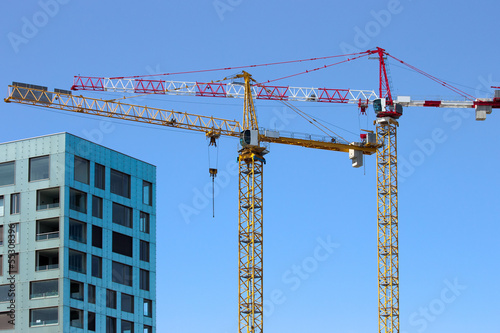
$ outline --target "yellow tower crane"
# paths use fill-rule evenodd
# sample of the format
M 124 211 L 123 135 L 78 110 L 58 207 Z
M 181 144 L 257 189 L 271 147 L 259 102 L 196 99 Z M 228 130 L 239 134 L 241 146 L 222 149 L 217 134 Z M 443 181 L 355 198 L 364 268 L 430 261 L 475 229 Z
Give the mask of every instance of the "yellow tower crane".
M 67 111 L 153 124 L 188 130 L 203 132 L 210 138 L 217 138 L 222 135 L 240 138 L 241 148 L 238 155 L 239 167 L 239 324 L 239 333 L 263 333 L 263 167 L 267 150 L 260 143 L 265 142 L 286 144 L 304 147 L 349 153 L 351 160 L 364 154 L 370 155 L 375 153 L 378 146 L 374 137 L 363 142 L 344 143 L 333 137 L 313 139 L 308 135 L 304 138 L 298 138 L 283 136 L 276 132 L 259 131 L 252 95 L 252 79 L 249 73 L 244 72 L 235 77 L 244 79 L 245 94 L 243 122 L 193 114 L 105 100 L 73 95 L 71 91 L 57 89 L 53 92 L 44 87 L 18 83 L 9 86 L 9 93 L 5 101 Z M 360 167 L 362 162 L 358 160 L 352 164 Z

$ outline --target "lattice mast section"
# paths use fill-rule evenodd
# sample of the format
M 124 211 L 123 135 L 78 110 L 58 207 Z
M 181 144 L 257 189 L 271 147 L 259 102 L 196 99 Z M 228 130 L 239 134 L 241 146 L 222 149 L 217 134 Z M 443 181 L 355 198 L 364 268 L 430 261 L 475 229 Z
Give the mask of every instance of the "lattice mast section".
M 239 333 L 261 333 L 263 329 L 263 214 L 263 158 L 246 149 L 239 155 Z
M 397 171 L 397 121 L 390 118 L 382 118 L 377 120 L 377 134 L 378 142 L 384 145 L 377 151 L 377 219 L 378 241 L 378 289 L 379 333 L 399 333 L 399 265 L 398 232 L 398 194 Z

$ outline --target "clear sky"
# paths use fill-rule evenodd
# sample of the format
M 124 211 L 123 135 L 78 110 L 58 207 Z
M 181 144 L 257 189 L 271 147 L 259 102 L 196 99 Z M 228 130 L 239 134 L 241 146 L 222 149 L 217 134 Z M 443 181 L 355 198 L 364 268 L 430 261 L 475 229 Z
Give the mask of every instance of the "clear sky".
M 62 0 L 18 1 L 3 1 L 0 40 L 0 83 L 5 92 L 13 80 L 69 90 L 74 75 L 118 76 L 185 71 L 334 55 L 381 46 L 398 58 L 454 84 L 476 97 L 492 97 L 491 85 L 500 86 L 498 21 L 499 1 L 441 1 L 419 0 L 357 1 L 270 1 L 252 0 L 166 1 L 89 1 Z M 475 122 L 473 110 L 407 108 L 399 126 L 400 316 L 402 333 L 467 332 L 499 332 L 500 288 L 498 284 L 500 237 L 498 114 L 495 110 L 485 122 Z M 264 250 L 265 328 L 267 332 L 376 332 L 377 326 L 376 181 L 374 156 L 366 157 L 366 168 L 352 169 L 347 154 L 276 145 L 272 145 L 264 173 Z M 182 332 L 228 333 L 237 331 L 237 176 L 233 169 L 237 154 L 237 140 L 221 138 L 218 159 L 219 178 L 215 202 L 216 216 L 212 219 L 209 172 L 207 141 L 203 135 L 155 127 L 2 103 L 0 107 L 2 126 L 1 142 L 66 131 L 149 162 L 158 166 L 157 214 L 158 218 L 157 332 Z M 354 62 L 276 82 L 285 85 L 378 90 L 378 61 L 361 59 Z M 129 100 L 134 103 L 240 120 L 243 101 L 195 97 L 160 96 Z M 302 110 L 340 128 L 339 133 L 354 141 L 362 128 L 373 129 L 373 110 L 360 117 L 356 106 L 294 104 Z M 391 61 L 390 66 L 395 94 L 459 100 L 457 95 Z M 260 126 L 284 130 L 314 133 L 318 132 L 278 102 L 256 101 Z M 251 71 L 257 81 L 264 81 L 331 63 L 327 61 L 256 69 Z M 194 81 L 219 80 L 237 70 L 176 76 L 170 79 Z M 330 244 L 328 256 L 315 257 L 319 245 Z

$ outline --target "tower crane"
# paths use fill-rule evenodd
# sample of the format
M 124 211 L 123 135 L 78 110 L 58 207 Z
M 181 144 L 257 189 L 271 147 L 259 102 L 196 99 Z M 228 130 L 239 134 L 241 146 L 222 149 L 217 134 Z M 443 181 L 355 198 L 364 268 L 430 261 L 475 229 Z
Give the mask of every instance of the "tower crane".
M 301 138 L 284 136 L 274 131 L 260 131 L 254 107 L 251 86 L 253 80 L 247 72 L 235 76 L 244 79 L 244 109 L 242 122 L 169 110 L 73 95 L 71 91 L 58 89 L 50 91 L 45 87 L 19 83 L 15 83 L 9 86 L 9 93 L 5 101 L 67 111 L 153 124 L 188 130 L 203 132 L 210 138 L 217 138 L 221 136 L 239 137 L 242 148 L 238 153 L 239 177 L 239 332 L 251 333 L 263 331 L 263 181 L 263 167 L 267 150 L 261 143 L 267 142 L 284 144 L 349 153 L 355 167 L 362 166 L 362 156 L 376 153 L 377 145 L 373 133 L 361 142 L 353 142 L 349 143 L 333 137 L 324 138 L 307 135 Z
M 399 333 L 399 259 L 398 224 L 397 138 L 398 119 L 402 116 L 404 107 L 472 108 L 476 113 L 476 120 L 485 120 L 494 108 L 500 108 L 500 90 L 495 90 L 495 97 L 490 99 L 477 99 L 446 83 L 396 58 L 381 48 L 358 53 L 377 56 L 379 62 L 379 92 L 367 90 L 312 88 L 267 85 L 258 83 L 246 71 L 232 78 L 243 79 L 244 83 L 199 82 L 152 80 L 141 78 L 112 78 L 76 76 L 71 89 L 146 94 L 162 94 L 209 97 L 244 98 L 244 109 L 242 122 L 118 102 L 73 95 L 71 91 L 57 89 L 51 93 L 44 87 L 15 83 L 9 87 L 9 95 L 5 101 L 160 125 L 202 132 L 215 141 L 220 135 L 239 137 L 242 148 L 238 153 L 239 173 L 239 333 L 261 333 L 263 329 L 262 265 L 263 213 L 263 167 L 267 150 L 260 144 L 265 142 L 286 144 L 348 153 L 354 167 L 361 167 L 363 155 L 376 154 L 377 175 L 378 303 L 379 333 Z M 281 133 L 259 128 L 253 98 L 268 100 L 356 104 L 363 114 L 371 103 L 377 116 L 375 122 L 376 132 L 362 135 L 363 142 L 346 142 L 333 137 L 321 138 L 286 136 Z M 463 96 L 464 101 L 424 100 L 413 100 L 408 96 L 393 98 L 385 59 L 390 57 Z

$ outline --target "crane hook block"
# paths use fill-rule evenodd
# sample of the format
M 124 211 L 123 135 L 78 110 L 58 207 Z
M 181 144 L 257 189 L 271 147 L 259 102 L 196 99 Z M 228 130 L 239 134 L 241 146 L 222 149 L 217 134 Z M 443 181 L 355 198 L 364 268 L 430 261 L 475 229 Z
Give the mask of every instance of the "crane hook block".
M 214 178 L 218 175 L 217 174 L 218 170 L 215 168 L 209 168 L 209 172 L 211 177 Z

